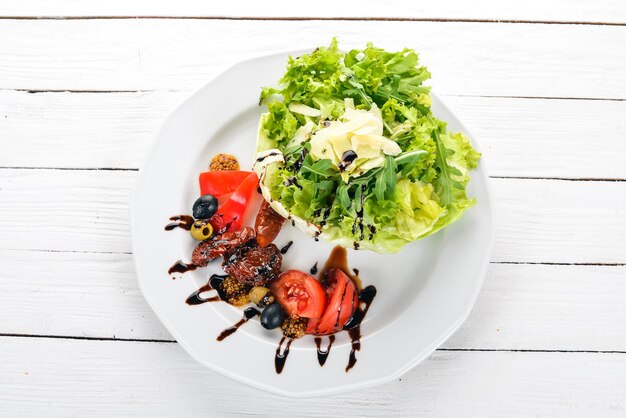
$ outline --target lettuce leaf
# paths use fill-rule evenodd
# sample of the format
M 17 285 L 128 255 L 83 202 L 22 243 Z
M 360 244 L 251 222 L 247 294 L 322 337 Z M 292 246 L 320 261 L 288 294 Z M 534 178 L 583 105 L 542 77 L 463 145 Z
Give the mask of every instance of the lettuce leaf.
M 395 252 L 408 243 L 430 235 L 455 222 L 476 201 L 465 194 L 471 170 L 476 168 L 480 157 L 463 134 L 448 132 L 446 123 L 436 118 L 430 111 L 429 87 L 422 84 L 431 76 L 427 69 L 420 65 L 417 53 L 409 49 L 389 52 L 369 44 L 363 49 L 341 53 L 335 38 L 328 47 L 321 47 L 309 54 L 289 59 L 286 71 L 278 86 L 262 88 L 261 99 L 268 111 L 260 119 L 257 152 L 276 148 L 284 154 L 285 164 L 275 164 L 267 171 L 264 181 L 272 199 L 284 206 L 289 214 L 321 228 L 321 238 L 342 245 L 374 250 L 380 252 Z M 398 144 L 403 152 L 395 157 L 386 156 L 384 165 L 343 181 L 340 172 L 331 160 L 312 158 L 308 141 L 315 131 L 324 127 L 324 122 L 338 119 L 345 111 L 347 100 L 354 108 L 368 110 L 375 105 L 380 109 L 384 125 L 384 135 Z M 292 103 L 320 110 L 305 115 L 289 111 Z M 291 106 L 295 111 L 303 106 Z

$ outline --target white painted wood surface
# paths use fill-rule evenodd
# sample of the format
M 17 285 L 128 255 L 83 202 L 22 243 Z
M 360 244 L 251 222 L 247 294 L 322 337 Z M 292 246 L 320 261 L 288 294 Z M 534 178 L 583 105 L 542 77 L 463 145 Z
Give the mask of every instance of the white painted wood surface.
M 432 417 L 486 416 L 501 417 L 556 416 L 620 417 L 625 414 L 623 394 L 626 383 L 626 355 L 611 353 L 485 352 L 438 352 L 396 382 L 352 394 L 309 400 L 281 398 L 242 386 L 198 366 L 177 344 L 39 339 L 33 342 L 18 338 L 0 340 L 3 360 L 0 364 L 0 384 L 4 388 L 3 411 L 24 411 L 24 397 L 28 396 L 28 414 L 48 416 L 52 414 L 76 416 L 94 415 L 103 416 L 224 416 L 379 417 Z
M 626 99 L 626 73 L 622 70 L 626 57 L 626 26 L 443 22 L 344 21 L 273 21 L 161 19 L 76 20 L 4 20 L 0 28 L 0 38 L 12 41 L 0 43 L 0 89 L 63 90 L 193 90 L 204 84 L 210 78 L 238 61 L 270 53 L 308 48 L 329 43 L 332 36 L 337 36 L 344 48 L 362 47 L 370 40 L 383 47 L 397 49 L 410 45 L 420 52 L 421 60 L 434 75 L 431 84 L 438 93 L 444 95 L 509 96 Z
M 624 23 L 626 19 L 626 10 L 621 0 L 597 0 L 592 2 L 583 0 L 516 0 L 512 1 L 482 0 L 478 3 L 452 0 L 442 0 L 434 2 L 400 2 L 396 0 L 356 0 L 345 1 L 319 0 L 314 3 L 304 4 L 290 0 L 274 0 L 270 3 L 246 0 L 233 0 L 226 2 L 209 2 L 201 0 L 180 0 L 173 2 L 165 0 L 140 1 L 110 0 L 105 2 L 62 0 L 52 2 L 44 0 L 23 0 L 18 2 L 7 2 L 1 14 L 9 17 L 32 16 L 32 10 L 37 10 L 37 15 L 45 17 L 109 17 L 113 16 L 132 17 L 136 16 L 151 17 L 203 17 L 208 18 L 223 17 L 246 18 L 313 18 L 328 19 L 332 18 L 365 19 L 430 19 L 539 21 L 601 23 Z
M 593 266 L 506 264 L 492 263 L 476 306 L 466 324 L 442 347 L 451 349 L 546 350 L 575 350 L 626 351 L 626 334 L 622 330 L 626 315 L 626 266 Z M 0 328 L 6 333 L 25 335 L 68 335 L 93 338 L 139 339 L 172 341 L 171 337 L 150 310 L 135 284 L 131 254 L 119 254 L 17 251 L 2 250 L 0 254 L 0 262 L 8 272 L 0 287 L 3 302 L 0 306 Z M 39 263 L 28 263 L 35 258 Z
M 183 100 L 189 96 L 190 92 L 151 92 L 87 93 L 55 92 L 29 93 L 24 91 L 0 90 L 0 128 L 8 140 L 0 142 L 0 167 L 91 168 L 139 168 L 164 118 Z M 480 141 L 492 176 L 550 177 L 563 178 L 626 178 L 626 165 L 623 157 L 626 153 L 626 122 L 626 101 L 530 99 L 487 97 L 443 96 L 446 102 Z M 592 146 L 593 138 L 602 138 L 603 146 Z M 52 148 L 46 145 L 63 141 L 64 148 Z M 37 124 L 31 123 L 34 114 L 37 118 Z
M 491 183 L 497 228 L 492 260 L 500 262 L 587 263 L 626 263 L 626 223 L 622 221 L 626 215 L 626 182 L 600 181 L 565 181 L 559 180 L 494 178 Z M 100 252 L 131 252 L 129 224 L 131 194 L 136 172 L 132 171 L 84 170 L 30 170 L 0 169 L 0 186 L 3 198 L 0 202 L 0 227 L 4 233 L 0 236 L 0 249 L 81 251 Z M 45 213 L 45 222 L 31 222 L 41 213 Z
M 625 416 L 626 406 L 626 153 L 626 6 L 620 1 L 430 2 L 333 2 L 332 6 L 303 7 L 297 2 L 90 2 L 33 0 L 0 3 L 0 357 L 0 416 L 166 415 L 227 416 L 473 416 Z M 135 282 L 129 239 L 129 198 L 137 170 L 146 156 L 160 123 L 177 104 L 213 76 L 239 60 L 268 53 L 325 43 L 335 34 L 347 46 L 358 46 L 370 39 L 386 47 L 414 46 L 434 75 L 432 84 L 482 143 L 492 179 L 497 227 L 496 243 L 485 283 L 471 317 L 443 348 L 397 382 L 363 392 L 314 400 L 282 400 L 240 385 L 200 367 L 174 342 L 147 306 Z M 490 20 L 523 21 L 527 23 L 494 23 Z

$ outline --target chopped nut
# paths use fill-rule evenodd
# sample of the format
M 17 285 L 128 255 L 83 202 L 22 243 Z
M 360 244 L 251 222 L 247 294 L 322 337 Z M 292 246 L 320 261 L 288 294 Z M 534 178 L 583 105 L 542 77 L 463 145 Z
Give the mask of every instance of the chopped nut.
M 209 167 L 210 171 L 232 171 L 239 170 L 240 167 L 237 159 L 235 156 L 228 154 L 217 154 L 212 160 Z
M 291 318 L 287 317 L 281 326 L 284 335 L 289 338 L 299 338 L 305 335 L 308 322 L 308 319 L 299 317 L 297 318 Z
M 241 282 L 229 276 L 224 279 L 221 285 L 221 289 L 226 299 L 226 302 L 233 305 L 238 306 L 244 305 L 250 302 L 249 293 L 251 286 Z

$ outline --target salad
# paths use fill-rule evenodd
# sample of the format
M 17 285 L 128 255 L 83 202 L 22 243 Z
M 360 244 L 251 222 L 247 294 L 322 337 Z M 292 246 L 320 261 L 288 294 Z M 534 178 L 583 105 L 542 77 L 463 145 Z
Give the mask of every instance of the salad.
M 236 332 L 238 328 L 258 315 L 261 326 L 269 330 L 280 329 L 283 335 L 275 354 L 276 373 L 281 373 L 292 341 L 306 335 L 315 335 L 318 348 L 318 361 L 323 367 L 334 340 L 334 333 L 347 330 L 353 343 L 346 372 L 356 364 L 356 353 L 360 348 L 360 325 L 376 294 L 376 287 L 370 286 L 361 289 L 359 277 L 350 273 L 345 248 L 336 247 L 317 276 L 317 264 L 308 272 L 282 268 L 283 257 L 293 244 L 292 240 L 279 249 L 273 242 L 279 234 L 285 220 L 263 199 L 252 226 L 243 225 L 243 220 L 256 199 L 261 199 L 257 192 L 258 178 L 256 173 L 239 170 L 239 164 L 235 157 L 227 154 L 219 154 L 212 159 L 209 171 L 199 174 L 200 195 L 192 206 L 192 215 L 179 215 L 169 218 L 173 222 L 165 226 L 166 232 L 178 228 L 188 230 L 192 238 L 198 242 L 191 255 L 191 264 L 178 260 L 167 272 L 174 278 L 181 274 L 219 261 L 225 274 L 211 276 L 207 283 L 194 292 L 185 301 L 192 306 L 221 301 L 239 307 L 247 306 L 241 320 L 218 335 L 216 340 L 221 341 Z M 326 350 L 321 349 L 321 336 L 330 336 Z
M 268 107 L 259 122 L 254 170 L 259 176 L 263 196 L 277 213 L 290 220 L 304 232 L 342 246 L 388 253 L 396 252 L 408 243 L 428 236 L 455 222 L 476 202 L 465 193 L 470 171 L 476 167 L 480 156 L 462 133 L 449 132 L 445 123 L 432 115 L 429 88 L 422 83 L 431 76 L 427 69 L 418 63 L 418 55 L 410 49 L 390 53 L 370 44 L 364 49 L 341 52 L 334 38 L 330 45 L 296 58 L 291 58 L 278 87 L 264 87 L 259 100 Z
M 238 161 L 233 155 L 219 154 L 212 158 L 208 171 L 199 174 L 199 196 L 191 208 L 192 215 L 174 215 L 164 230 L 185 229 L 197 242 L 189 263 L 178 260 L 168 271 L 171 277 L 219 262 L 224 274 L 213 274 L 206 283 L 187 298 L 186 303 L 193 306 L 211 302 L 224 302 L 244 308 L 242 319 L 217 336 L 218 342 L 235 333 L 241 326 L 258 316 L 260 325 L 269 330 L 280 330 L 282 335 L 275 357 L 276 373 L 282 372 L 292 341 L 306 335 L 314 336 L 319 364 L 323 367 L 338 332 L 347 331 L 352 342 L 346 372 L 355 365 L 361 345 L 361 325 L 377 293 L 375 286 L 362 286 L 357 270 L 348 268 L 346 247 L 392 253 L 409 243 L 432 234 L 456 221 L 475 201 L 465 194 L 470 171 L 476 167 L 480 156 L 461 133 L 448 132 L 445 123 L 431 114 L 429 88 L 421 84 L 430 76 L 425 67 L 419 66 L 417 54 L 409 48 L 392 54 L 369 44 L 365 49 L 342 53 L 334 39 L 329 46 L 290 60 L 279 88 L 262 88 L 261 102 L 268 107 L 259 122 L 255 156 L 251 171 L 242 170 Z M 338 244 L 318 272 L 317 263 L 307 271 L 283 268 L 283 260 L 293 242 L 289 242 L 280 248 L 274 243 L 286 220 L 308 234 Z M 243 223 L 251 207 L 258 208 L 260 204 L 253 226 Z M 327 348 L 322 349 L 322 338 L 327 338 Z

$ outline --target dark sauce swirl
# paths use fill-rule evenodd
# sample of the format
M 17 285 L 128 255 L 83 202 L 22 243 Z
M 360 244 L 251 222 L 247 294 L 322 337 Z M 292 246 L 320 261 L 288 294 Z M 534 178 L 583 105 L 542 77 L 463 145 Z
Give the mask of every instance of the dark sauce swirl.
M 277 374 L 282 373 L 288 356 L 291 344 L 294 340 L 292 338 L 288 338 L 285 336 L 283 336 L 280 341 L 278 346 L 276 350 L 275 359 L 275 369 Z M 284 349 L 281 354 L 282 345 L 286 339 L 287 341 L 286 345 Z
M 180 228 L 189 231 L 194 223 L 194 217 L 187 215 L 177 215 L 169 218 L 172 222 L 166 225 L 164 229 L 168 231 L 172 230 L 176 228 Z
M 317 348 L 317 355 L 318 361 L 321 367 L 323 367 L 327 359 L 333 344 L 335 340 L 335 334 L 329 336 L 329 342 L 327 347 L 324 351 L 321 348 L 322 337 L 316 337 L 314 341 L 315 341 Z
M 287 253 L 290 248 L 293 244 L 293 241 L 290 241 L 280 249 L 280 253 L 283 254 L 283 255 Z
M 183 274 L 189 271 L 197 270 L 198 266 L 192 263 L 186 263 L 181 260 L 179 260 L 173 264 L 168 270 L 168 274 L 174 279 L 175 279 L 175 273 Z
M 197 305 L 209 302 L 216 302 L 224 299 L 223 294 L 221 287 L 221 283 L 228 275 L 221 275 L 213 274 L 209 279 L 207 283 L 194 292 L 185 300 L 188 305 Z M 203 298 L 199 295 L 204 292 L 210 291 L 211 290 L 216 290 L 218 295 L 207 298 Z
M 253 307 L 248 307 L 250 308 L 245 309 L 243 313 L 243 317 L 237 323 L 221 332 L 217 338 L 217 341 L 222 341 L 226 338 L 234 333 L 244 324 L 256 316 L 260 315 L 261 312 L 257 309 Z
M 360 351 L 361 345 L 360 338 L 361 340 L 361 324 L 367 313 L 376 295 L 377 291 L 375 287 L 370 285 L 364 288 L 359 295 L 359 306 L 349 321 L 344 327 L 348 332 L 351 339 L 351 350 L 348 363 L 345 370 L 347 372 L 354 367 L 357 361 L 356 355 L 356 351 Z

